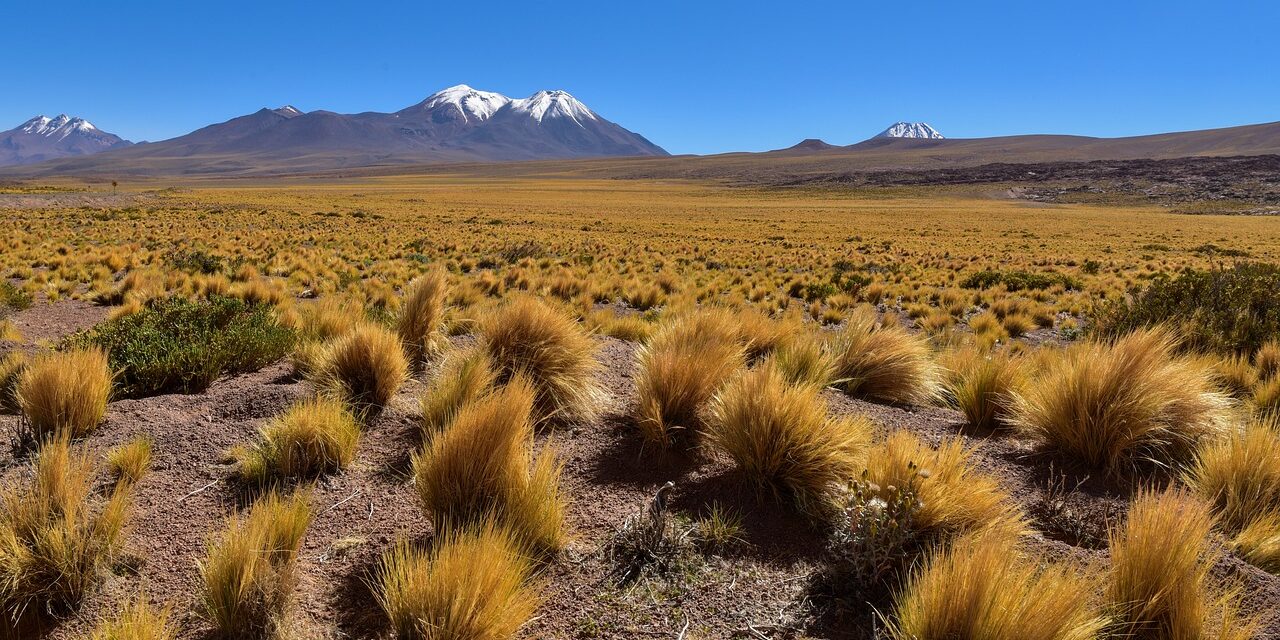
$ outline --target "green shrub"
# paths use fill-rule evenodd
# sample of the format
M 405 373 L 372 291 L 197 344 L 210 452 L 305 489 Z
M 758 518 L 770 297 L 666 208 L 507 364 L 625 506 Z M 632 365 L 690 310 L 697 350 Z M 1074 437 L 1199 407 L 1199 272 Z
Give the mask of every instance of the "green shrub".
M 1280 265 L 1265 263 L 1242 263 L 1229 268 L 1204 271 L 1186 270 L 1174 278 L 1164 277 L 1153 280 L 1146 288 L 1133 291 L 1128 297 L 1104 307 L 1097 315 L 1094 330 L 1103 337 L 1114 338 L 1139 328 L 1166 324 L 1177 328 L 1186 347 L 1195 349 L 1252 355 L 1268 340 L 1280 334 L 1280 296 L 1275 295 L 1280 288 Z
M 1003 283 L 1008 291 L 1013 292 L 1024 290 L 1042 290 L 1050 288 L 1056 285 L 1060 285 L 1067 289 L 1079 290 L 1083 287 L 1079 281 L 1064 274 L 1054 273 L 1037 273 L 1022 271 L 1002 271 L 984 270 L 970 275 L 960 282 L 961 287 L 972 289 L 987 289 Z
M 7 309 L 22 310 L 29 308 L 33 302 L 32 296 L 28 293 L 16 287 L 7 281 L 0 280 L 0 317 L 4 316 Z
M 153 300 L 141 311 L 105 322 L 90 330 L 72 337 L 68 342 L 77 346 L 98 345 L 108 352 L 111 369 L 117 372 L 117 395 L 124 397 L 140 397 L 170 392 L 191 393 L 202 391 L 221 375 L 254 371 L 287 355 L 293 346 L 296 332 L 280 325 L 271 307 L 250 304 L 235 298 L 213 296 L 206 300 L 192 300 L 179 297 Z

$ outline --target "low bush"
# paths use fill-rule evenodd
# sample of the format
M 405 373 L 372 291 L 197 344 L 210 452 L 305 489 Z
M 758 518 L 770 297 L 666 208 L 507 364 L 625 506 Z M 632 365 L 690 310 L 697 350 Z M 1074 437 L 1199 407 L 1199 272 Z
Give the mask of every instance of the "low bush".
M 1156 638 L 1215 638 L 1219 640 L 1245 640 L 1253 637 L 1257 625 L 1240 614 L 1237 601 L 1231 592 L 1215 588 L 1209 573 L 1218 556 L 1209 543 L 1209 534 L 1214 522 L 1208 505 L 1184 491 L 1173 489 L 1159 493 L 1144 490 L 1135 498 L 1129 509 L 1126 521 L 1110 533 L 1111 565 L 1105 596 L 1111 607 L 1114 623 L 1112 631 L 1118 637 Z
M 1016 395 L 1011 423 L 1018 429 L 1045 446 L 1071 456 L 1088 465 L 1114 472 L 1143 462 L 1166 466 L 1188 462 L 1201 442 L 1230 434 L 1230 399 L 1216 390 L 1214 374 L 1202 363 L 1175 355 L 1176 342 L 1170 332 L 1158 329 L 1142 330 L 1106 343 L 1084 343 L 1069 349 L 1022 393 Z
M 1035 555 L 1027 555 L 1006 536 L 967 537 L 936 552 L 913 573 L 895 598 L 893 618 L 886 620 L 889 636 L 895 640 L 1092 640 L 1103 631 L 1107 620 L 1097 614 L 1091 600 L 1093 578 L 1072 565 L 1053 563 Z
M 569 316 L 532 297 L 520 296 L 492 312 L 482 323 L 480 344 L 490 357 L 500 382 L 508 381 L 518 374 L 526 376 L 535 390 L 534 412 L 537 420 L 549 419 L 589 422 L 600 414 L 604 394 L 595 381 L 597 365 L 593 340 Z
M 75 605 L 100 582 L 117 557 L 122 546 L 124 529 L 131 505 L 131 495 L 127 486 L 118 485 L 103 498 L 95 491 L 92 462 L 84 453 L 73 450 L 65 434 L 44 444 L 37 453 L 32 477 L 8 483 L 0 492 L 0 604 L 7 619 L 15 622 L 29 614 L 60 613 Z
M 322 353 L 322 359 L 315 364 L 313 377 L 319 386 L 346 403 L 358 414 L 362 416 L 378 411 L 387 404 L 408 378 L 409 364 L 405 356 L 398 336 L 382 326 L 365 322 L 333 341 Z
M 0 279 L 0 317 L 4 317 L 9 310 L 24 310 L 30 308 L 33 303 L 33 299 L 30 293 L 24 291 L 16 287 L 5 279 Z
M 941 369 L 933 362 L 930 347 L 925 339 L 911 334 L 898 326 L 881 323 L 872 308 L 862 307 L 850 315 L 846 325 L 832 341 L 830 348 L 833 358 L 836 385 L 849 395 L 893 403 L 926 404 L 939 397 L 941 390 Z
M 342 470 L 354 459 L 360 436 L 360 426 L 341 401 L 324 397 L 317 397 L 295 403 L 282 414 L 272 419 L 260 429 L 258 439 L 254 444 L 235 452 L 238 463 L 238 473 L 245 482 L 259 484 L 278 479 L 304 479 Z
M 286 356 L 293 347 L 295 332 L 278 324 L 271 308 L 247 303 L 235 298 L 212 296 L 204 301 L 176 297 L 152 300 L 138 312 L 112 319 L 70 339 L 71 346 L 98 346 L 107 352 L 112 370 L 117 372 L 116 389 L 119 395 L 133 398 L 173 392 L 192 393 L 203 391 L 220 376 L 257 370 Z
M 307 494 L 297 493 L 287 498 L 272 491 L 257 500 L 246 515 L 232 515 L 224 530 L 210 541 L 205 560 L 199 563 L 203 612 L 219 638 L 273 638 L 287 630 L 286 617 L 297 581 L 296 558 L 302 537 L 312 518 Z
M 1232 267 L 1205 271 L 1185 270 L 1175 277 L 1161 277 L 1126 297 L 1100 309 L 1094 323 L 1095 331 L 1104 338 L 1115 338 L 1144 327 L 1167 325 L 1176 327 L 1184 345 L 1194 349 L 1251 355 L 1280 333 L 1280 297 L 1274 294 L 1280 287 L 1280 265 L 1263 263 L 1242 263 Z
M 532 616 L 539 600 L 533 580 L 534 568 L 525 551 L 513 537 L 489 523 L 472 528 L 439 534 L 430 550 L 422 550 L 401 539 L 383 558 L 374 580 L 376 597 L 388 619 L 395 637 L 407 640 L 440 640 L 453 639 L 496 640 L 513 637 Z
M 772 362 L 767 362 L 730 380 L 711 401 L 706 431 L 708 442 L 729 455 L 748 478 L 759 486 L 791 499 L 803 510 L 817 511 L 834 488 L 856 474 L 871 438 L 872 426 L 866 419 L 831 419 L 815 385 L 791 385 Z
M 745 363 L 745 354 L 733 335 L 734 328 L 727 316 L 717 313 L 695 312 L 664 325 L 647 343 L 637 350 L 636 378 L 638 402 L 637 411 L 637 425 L 646 441 L 664 448 L 680 443 L 689 444 L 695 441 L 703 428 L 702 410 L 720 386 Z
M 1071 290 L 1078 290 L 1083 287 L 1078 280 L 1064 274 L 1056 273 L 1039 273 L 1023 271 L 1002 271 L 985 270 L 971 274 L 961 281 L 959 286 L 970 289 L 988 289 L 997 285 L 1003 284 L 1008 291 L 1013 292 L 1028 290 L 1043 290 L 1058 286 Z
M 61 352 L 53 352 L 40 355 L 31 362 L 18 377 L 15 392 L 17 403 L 28 420 L 35 436 L 41 440 L 62 432 L 74 439 L 85 436 L 102 421 L 111 392 L 112 375 L 106 354 L 96 348 Z
M 513 532 L 524 546 L 541 552 L 555 552 L 563 546 L 566 536 L 564 522 L 565 505 L 559 487 L 561 465 L 553 450 L 546 449 L 534 456 L 532 414 L 536 394 L 532 385 L 519 375 L 507 384 L 484 397 L 462 407 L 456 414 L 450 427 L 430 440 L 425 449 L 414 461 L 414 486 L 421 503 L 437 530 L 446 532 L 493 521 Z

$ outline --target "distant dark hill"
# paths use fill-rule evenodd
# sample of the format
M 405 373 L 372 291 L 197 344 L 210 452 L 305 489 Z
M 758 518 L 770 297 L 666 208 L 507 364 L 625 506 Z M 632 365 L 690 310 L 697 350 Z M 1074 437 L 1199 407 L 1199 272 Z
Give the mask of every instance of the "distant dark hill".
M 267 109 L 205 127 L 184 136 L 111 152 L 105 156 L 56 160 L 22 170 L 33 175 L 127 175 L 248 174 L 287 173 L 386 164 L 457 162 L 487 162 L 629 156 L 666 156 L 666 152 L 643 137 L 606 120 L 564 91 L 541 91 L 525 99 L 514 99 L 460 85 L 437 93 L 418 104 L 394 113 L 339 114 L 327 111 L 302 112 L 292 107 Z

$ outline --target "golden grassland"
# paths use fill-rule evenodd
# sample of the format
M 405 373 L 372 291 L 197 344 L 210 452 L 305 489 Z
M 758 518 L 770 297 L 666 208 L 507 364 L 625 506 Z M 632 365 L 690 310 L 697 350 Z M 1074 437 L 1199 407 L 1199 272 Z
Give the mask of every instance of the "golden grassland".
M 725 304 L 753 303 L 773 312 L 791 303 L 787 292 L 804 294 L 803 284 L 825 282 L 840 268 L 870 279 L 847 295 L 815 288 L 800 297 L 819 303 L 808 314 L 834 321 L 846 307 L 861 301 L 890 302 L 912 317 L 927 317 L 926 327 L 947 328 L 984 300 L 957 286 L 968 274 L 986 269 L 1064 274 L 1083 285 L 1083 291 L 1065 291 L 1059 286 L 1007 296 L 1000 290 L 977 293 L 989 303 L 1002 296 L 1014 299 L 1013 319 L 997 318 L 1013 336 L 1060 312 L 1083 316 L 1090 307 L 1154 276 L 1231 261 L 1222 250 L 1268 261 L 1280 260 L 1280 238 L 1266 218 L 1175 215 L 1153 209 L 1034 204 L 975 196 L 843 195 L 835 192 L 738 189 L 689 183 L 573 180 L 501 180 L 448 176 L 162 189 L 142 191 L 133 205 L 117 208 L 0 210 L 9 229 L 0 266 L 27 289 L 59 295 L 109 292 L 123 269 L 154 277 L 154 291 L 175 268 L 164 257 L 176 249 L 199 250 L 245 266 L 238 280 L 262 274 L 288 294 L 354 289 L 364 300 L 379 303 L 432 264 L 443 263 L 478 296 L 523 288 L 574 300 L 623 298 L 639 308 L 700 299 Z M 168 279 L 170 290 L 199 286 L 180 277 Z
M 828 536 L 829 572 L 848 590 L 881 591 L 889 635 L 902 638 L 1248 637 L 1260 622 L 1243 617 L 1237 591 L 1210 578 L 1213 562 L 1229 551 L 1266 571 L 1280 565 L 1280 463 L 1276 463 L 1280 344 L 1273 339 L 1254 353 L 1193 353 L 1168 326 L 1105 339 L 1087 334 L 1095 310 L 1156 277 L 1250 260 L 1280 263 L 1280 236 L 1274 218 L 1176 215 L 1154 208 L 1030 204 L 957 189 L 851 192 L 734 188 L 706 183 L 434 176 L 145 185 L 124 192 L 119 205 L 0 207 L 7 235 L 0 239 L 0 311 L 79 297 L 110 308 L 104 351 L 72 341 L 6 353 L 0 364 L 0 407 L 22 415 L 38 473 L 32 485 L 0 488 L 10 557 L 31 559 L 0 566 L 1 606 L 16 619 L 34 598 L 72 608 L 116 555 L 133 487 L 150 469 L 153 443 L 146 435 L 112 448 L 103 461 L 116 482 L 109 499 L 89 494 L 92 465 L 76 447 L 98 427 L 112 399 L 204 390 L 221 375 L 252 371 L 287 356 L 313 393 L 264 423 L 252 442 L 228 452 L 240 480 L 266 492 L 211 533 L 200 568 L 199 616 L 221 637 L 282 637 L 291 619 L 301 541 L 314 519 L 307 480 L 348 472 L 357 450 L 404 384 L 424 383 L 403 478 L 438 535 L 429 549 L 406 537 L 387 548 L 369 582 L 389 626 L 402 638 L 509 637 L 539 608 L 544 571 L 573 539 L 562 478 L 571 462 L 547 430 L 598 427 L 617 389 L 603 383 L 597 332 L 635 343 L 625 425 L 656 455 L 720 456 L 741 477 Z M 893 407 L 953 407 L 978 434 L 1021 439 L 1022 445 L 1143 488 L 1116 494 L 1135 505 L 1125 521 L 1109 522 L 1109 567 L 1082 572 L 1023 544 L 1043 522 L 959 434 L 927 439 L 900 425 L 886 433 L 868 416 L 836 415 L 828 400 L 836 394 Z M 728 545 L 740 523 L 714 503 L 707 518 L 677 534 L 664 497 L 670 481 L 639 514 L 625 521 L 606 556 L 627 576 L 681 553 L 685 535 Z M 139 599 L 97 637 L 173 637 L 168 613 Z M 56 570 L 82 581 L 66 594 L 48 594 L 32 586 Z M 44 530 L 79 532 L 76 545 L 46 549 Z M 182 319 L 180 340 L 142 318 Z M 230 318 L 213 330 L 191 313 Z

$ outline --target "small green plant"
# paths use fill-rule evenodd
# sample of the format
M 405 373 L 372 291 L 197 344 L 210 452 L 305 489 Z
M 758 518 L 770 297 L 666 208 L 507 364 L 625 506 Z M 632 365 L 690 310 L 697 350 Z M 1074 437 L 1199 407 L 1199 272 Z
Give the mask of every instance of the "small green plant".
M 654 497 L 635 514 L 627 518 L 615 533 L 609 547 L 609 558 L 615 564 L 614 573 L 622 583 L 632 582 L 647 572 L 665 573 L 679 564 L 679 560 L 689 548 L 688 531 L 682 531 L 676 520 L 669 511 L 668 502 L 675 483 L 667 482 L 655 493 Z
M 4 316 L 6 311 L 10 309 L 15 310 L 24 310 L 28 308 L 32 305 L 33 301 L 31 294 L 20 289 L 5 280 L 0 280 L 0 317 Z
M 150 466 L 152 455 L 152 439 L 145 435 L 110 450 L 107 454 L 107 462 L 113 474 L 117 481 L 132 484 L 140 480 L 146 473 Z
M 179 297 L 152 300 L 139 312 L 115 318 L 70 339 L 71 345 L 95 345 L 107 351 L 112 371 L 117 371 L 116 390 L 120 396 L 134 398 L 172 392 L 191 393 L 202 391 L 221 375 L 253 371 L 282 358 L 291 351 L 295 337 L 295 331 L 279 324 L 271 307 L 246 303 L 239 299 L 214 295 L 206 300 L 193 300 Z
M 838 587 L 861 592 L 882 585 L 908 567 L 920 550 L 921 532 L 916 526 L 916 520 L 922 505 L 917 485 L 918 468 L 909 463 L 909 480 L 901 486 L 878 487 L 868 479 L 868 472 L 864 471 L 859 479 L 852 484 L 838 511 L 830 548 L 832 577 Z
M 704 550 L 714 552 L 728 550 L 746 543 L 743 537 L 743 520 L 740 511 L 727 508 L 717 502 L 713 502 L 704 516 L 697 519 L 693 526 L 697 544 Z

